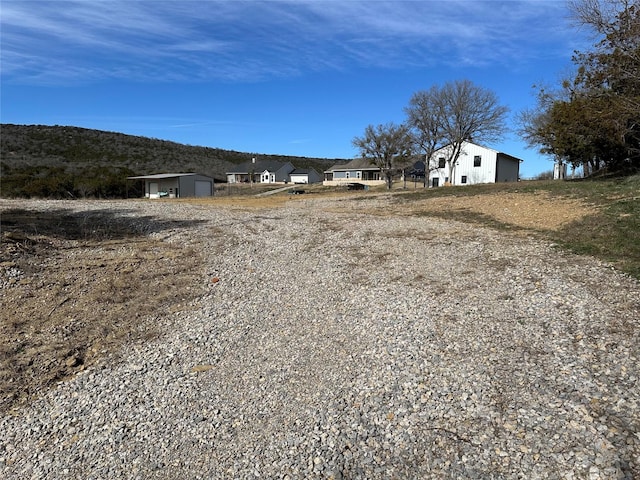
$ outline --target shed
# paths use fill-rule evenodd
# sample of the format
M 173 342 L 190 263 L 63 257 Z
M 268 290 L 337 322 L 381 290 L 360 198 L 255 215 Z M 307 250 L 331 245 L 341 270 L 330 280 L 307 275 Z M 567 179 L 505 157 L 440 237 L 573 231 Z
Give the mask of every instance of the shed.
M 145 185 L 144 191 L 146 198 L 174 198 L 197 197 L 206 197 L 213 196 L 214 192 L 214 178 L 194 173 L 162 173 L 164 174 L 145 175 L 128 177 L 129 180 L 143 180 Z
M 502 152 L 469 142 L 464 142 L 459 156 L 453 168 L 453 178 L 448 178 L 451 171 L 448 158 L 451 154 L 450 146 L 444 147 L 436 151 L 431 158 L 429 163 L 430 177 L 430 186 L 436 187 L 448 184 L 457 185 L 508 182 L 514 182 L 519 180 L 519 166 L 522 160 Z

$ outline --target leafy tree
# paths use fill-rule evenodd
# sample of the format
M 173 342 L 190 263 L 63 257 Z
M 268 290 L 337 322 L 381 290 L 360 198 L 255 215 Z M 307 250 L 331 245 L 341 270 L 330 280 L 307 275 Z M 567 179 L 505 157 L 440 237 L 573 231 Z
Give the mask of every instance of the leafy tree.
M 367 159 L 373 164 L 380 168 L 385 178 L 388 190 L 392 188 L 393 180 L 393 174 L 396 169 L 404 166 L 411 156 L 412 144 L 413 141 L 408 128 L 406 125 L 398 125 L 391 122 L 384 125 L 379 125 L 375 127 L 372 125 L 367 126 L 362 137 L 355 137 L 352 142 L 355 147 L 358 148 L 362 157 Z
M 530 148 L 537 147 L 540 153 L 554 156 L 556 162 L 562 163 L 563 158 L 553 150 L 554 130 L 550 128 L 551 120 L 551 109 L 559 96 L 559 92 L 550 92 L 543 88 L 539 88 L 537 95 L 537 105 L 533 108 L 525 109 L 519 112 L 517 116 L 517 122 L 519 125 L 518 132 Z
M 507 128 L 505 122 L 508 109 L 500 105 L 497 96 L 491 91 L 475 85 L 469 79 L 447 83 L 441 87 L 434 86 L 430 90 L 418 92 L 411 98 L 409 107 L 405 109 L 414 132 L 414 139 L 428 159 L 424 176 L 431 167 L 432 154 L 441 149 L 445 153 L 449 171 L 449 177 L 453 182 L 456 163 L 462 151 L 464 142 L 472 141 L 479 142 L 487 142 L 499 138 Z
M 538 103 L 536 108 L 520 113 L 520 133 L 530 146 L 538 146 L 541 152 L 553 155 L 557 162 L 569 162 L 573 167 L 582 166 L 586 172 L 594 172 L 604 167 L 611 171 L 637 170 L 640 166 L 640 8 L 636 3 L 625 0 L 576 0 L 570 3 L 574 17 L 580 25 L 589 26 L 601 39 L 590 52 L 576 53 L 573 59 L 578 68 L 574 78 L 563 81 L 561 90 L 554 92 L 541 89 L 538 95 Z
M 574 57 L 574 61 L 579 67 L 574 83 L 575 88 L 601 106 L 606 105 L 597 112 L 601 124 L 605 124 L 610 135 L 610 142 L 617 146 L 623 146 L 603 159 L 604 163 L 613 170 L 625 169 L 625 162 L 640 168 L 640 6 L 637 1 L 621 0 L 577 0 L 570 3 L 574 16 L 579 24 L 588 26 L 602 37 L 591 52 L 577 53 Z
M 621 124 L 612 116 L 616 110 L 612 104 L 611 99 L 605 96 L 599 97 L 593 97 L 586 95 L 576 97 L 568 102 L 556 102 L 551 111 L 551 125 L 555 131 L 555 150 L 573 166 L 583 165 L 586 171 L 597 171 L 606 165 L 612 167 L 626 156 L 623 136 L 621 130 Z

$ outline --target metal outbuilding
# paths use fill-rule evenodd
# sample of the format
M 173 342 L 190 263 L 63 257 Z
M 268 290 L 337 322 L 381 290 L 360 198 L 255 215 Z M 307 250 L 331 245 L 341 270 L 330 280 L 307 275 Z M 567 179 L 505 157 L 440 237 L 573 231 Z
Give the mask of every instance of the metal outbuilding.
M 163 174 L 145 175 L 128 177 L 129 180 L 144 180 L 145 186 L 144 190 L 146 198 L 174 198 L 197 197 L 208 197 L 214 195 L 214 178 L 194 173 L 165 173 Z
M 443 147 L 434 153 L 429 163 L 429 169 L 430 187 L 436 187 L 446 185 L 464 185 L 509 182 L 519 181 L 519 167 L 522 160 L 518 158 L 499 151 L 470 142 L 463 142 L 459 156 L 451 170 L 449 160 L 452 154 L 450 146 Z M 448 178 L 452 172 L 454 178 Z

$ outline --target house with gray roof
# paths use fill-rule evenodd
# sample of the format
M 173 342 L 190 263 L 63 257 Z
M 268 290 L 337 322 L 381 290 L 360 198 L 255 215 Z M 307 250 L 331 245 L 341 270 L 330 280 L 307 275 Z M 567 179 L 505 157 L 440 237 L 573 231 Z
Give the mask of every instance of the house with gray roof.
M 226 173 L 228 183 L 245 183 L 280 184 L 286 183 L 303 184 L 318 183 L 322 181 L 322 177 L 314 168 L 308 168 L 304 169 L 295 167 L 289 162 L 281 162 L 273 160 L 265 160 L 257 161 L 253 160 L 236 166 Z
M 368 186 L 384 185 L 385 181 L 380 168 L 370 162 L 370 160 L 363 158 L 357 158 L 345 164 L 341 164 L 335 165 L 324 172 L 324 176 L 323 185 L 328 186 L 337 186 L 353 184 L 358 184 Z
M 258 161 L 254 160 L 238 165 L 226 172 L 228 183 L 261 183 L 265 184 L 286 183 L 290 182 L 289 174 L 296 169 L 289 161 L 285 163 L 272 160 L 262 160 Z

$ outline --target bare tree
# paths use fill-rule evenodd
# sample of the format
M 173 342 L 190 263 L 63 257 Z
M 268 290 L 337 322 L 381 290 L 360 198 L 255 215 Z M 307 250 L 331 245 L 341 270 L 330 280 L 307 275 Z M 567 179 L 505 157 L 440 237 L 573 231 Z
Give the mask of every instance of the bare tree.
M 440 122 L 440 113 L 441 104 L 439 101 L 439 88 L 433 85 L 430 90 L 416 92 L 410 99 L 409 106 L 405 108 L 405 112 L 408 118 L 408 123 L 412 128 L 414 133 L 413 137 L 416 146 L 425 159 L 424 186 L 426 187 L 429 183 L 430 172 L 434 169 L 430 160 L 438 149 L 444 147 L 444 138 Z
M 440 91 L 440 100 L 441 104 L 440 117 L 441 126 L 447 146 L 446 151 L 448 155 L 449 177 L 453 184 L 455 167 L 465 142 L 487 142 L 500 138 L 506 129 L 505 120 L 508 109 L 499 105 L 498 98 L 492 91 L 476 86 L 469 80 L 464 80 L 445 84 Z
M 367 159 L 373 164 L 380 168 L 385 178 L 387 184 L 387 188 L 391 189 L 393 182 L 393 174 L 395 169 L 404 167 L 405 162 L 411 157 L 412 143 L 412 138 L 410 134 L 409 129 L 406 125 L 399 125 L 392 122 L 383 125 L 379 125 L 375 127 L 372 125 L 367 126 L 362 137 L 356 137 L 352 140 L 352 144 L 359 149 L 361 156 Z
M 613 32 L 616 19 L 620 10 L 627 10 L 636 0 L 568 0 L 568 6 L 574 20 L 578 26 L 588 26 L 593 29 L 596 33 L 603 35 L 607 35 Z
M 505 119 L 508 109 L 500 105 L 497 96 L 491 91 L 475 85 L 470 80 L 462 80 L 448 83 L 441 87 L 434 86 L 430 90 L 418 92 L 414 94 L 406 111 L 410 124 L 416 133 L 414 137 L 426 156 L 425 175 L 431 167 L 432 157 L 437 150 L 445 153 L 449 171 L 449 179 L 453 183 L 455 167 L 466 141 L 487 142 L 500 138 L 506 129 Z

